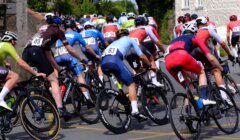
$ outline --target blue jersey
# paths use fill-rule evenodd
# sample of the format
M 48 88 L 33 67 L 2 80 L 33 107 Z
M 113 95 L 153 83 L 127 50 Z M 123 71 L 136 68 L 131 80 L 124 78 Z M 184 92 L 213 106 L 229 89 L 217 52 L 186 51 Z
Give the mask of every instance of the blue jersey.
M 82 30 L 81 34 L 84 40 L 86 41 L 87 45 L 91 46 L 92 47 L 94 51 L 98 51 L 99 50 L 98 41 L 98 37 L 104 44 L 106 41 L 102 33 L 101 34 L 98 30 L 94 29 L 88 29 L 83 31 Z M 86 49 L 84 48 L 81 49 L 83 50 L 81 51 L 86 52 Z
M 125 36 L 124 36 L 110 44 L 105 50 L 103 53 L 103 56 L 108 55 L 115 55 L 117 52 L 117 50 L 120 51 L 123 56 L 124 58 L 126 54 L 133 48 L 138 56 L 140 56 L 142 53 L 141 49 L 138 46 L 135 40 L 129 37 Z

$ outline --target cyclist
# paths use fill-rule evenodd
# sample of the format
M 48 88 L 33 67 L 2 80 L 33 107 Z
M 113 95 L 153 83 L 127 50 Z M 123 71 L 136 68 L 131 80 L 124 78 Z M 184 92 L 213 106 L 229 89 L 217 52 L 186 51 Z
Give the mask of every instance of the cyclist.
M 135 26 L 134 19 L 135 21 L 136 15 L 132 12 L 131 12 L 127 14 L 128 21 L 124 22 L 122 25 L 122 29 L 128 29 L 130 32 Z
M 106 17 L 107 24 L 104 25 L 102 31 L 103 34 L 105 38 L 109 44 L 116 40 L 117 39 L 116 34 L 116 33 L 120 27 L 119 26 L 118 24 L 113 22 L 113 20 L 114 16 L 111 14 Z
M 178 24 L 174 27 L 173 33 L 174 39 L 180 36 L 182 32 L 183 26 L 183 25 L 185 22 L 184 16 L 179 16 L 177 20 Z
M 58 65 L 55 61 L 53 56 L 52 55 L 51 47 L 59 38 L 63 43 L 63 44 L 69 52 L 72 55 L 81 61 L 82 61 L 81 57 L 78 54 L 69 44 L 66 39 L 64 35 L 64 32 L 59 29 L 59 25 L 61 24 L 61 20 L 59 17 L 55 16 L 48 16 L 47 18 L 48 28 L 39 31 L 33 36 L 31 40 L 29 40 L 24 50 L 22 55 L 24 60 L 31 65 L 36 67 L 39 71 L 45 73 L 47 76 L 47 78 L 51 85 L 52 91 L 52 95 L 56 103 L 59 112 L 61 117 L 62 117 L 66 120 L 67 115 L 64 109 L 63 108 L 62 103 L 61 94 L 57 77 L 55 73 L 54 72 L 54 67 L 58 72 L 60 69 Z
M 212 39 L 216 40 L 222 47 L 226 52 L 228 55 L 228 56 L 231 61 L 234 61 L 234 57 L 231 55 L 230 51 L 226 45 L 226 44 L 220 37 L 216 32 L 214 28 L 211 27 L 213 26 L 208 26 L 207 21 L 208 20 L 204 17 L 200 17 L 196 19 L 196 21 L 198 29 L 196 36 L 203 41 L 210 51 L 210 53 L 216 57 L 216 58 L 221 59 L 217 57 L 219 56 L 218 55 L 214 45 L 212 43 L 208 43 L 211 42 L 211 38 Z M 198 47 L 192 53 L 193 56 L 199 61 L 203 62 L 208 67 L 212 68 L 212 72 L 214 76 L 216 83 L 219 86 L 217 87 L 222 87 L 226 89 L 223 78 L 221 72 L 220 68 L 212 67 L 208 60 Z M 225 92 L 221 91 L 221 94 L 223 98 L 224 99 L 230 103 L 229 101 L 231 101 L 226 98 L 227 97 Z
M 240 22 L 238 19 L 237 21 L 237 16 L 235 15 L 231 15 L 229 19 L 230 21 L 227 25 L 227 38 L 228 46 L 231 46 L 232 48 L 233 54 L 234 52 L 234 57 L 236 57 L 237 59 L 238 55 L 238 51 L 237 53 L 238 48 L 236 48 L 237 43 L 239 43 L 240 41 Z M 230 41 L 230 31 L 232 32 L 231 39 L 231 44 Z M 236 58 L 237 62 L 239 62 L 238 58 L 237 60 Z
M 151 46 L 145 46 L 141 45 L 146 37 L 148 36 L 151 38 L 151 42 L 152 40 L 163 53 L 165 50 L 163 47 L 163 45 L 157 32 L 154 28 L 150 26 L 146 26 L 147 23 L 146 22 L 145 18 L 142 16 L 138 16 L 135 20 L 135 24 L 136 28 L 132 30 L 129 34 L 129 37 L 133 38 L 137 43 L 141 49 L 142 51 L 147 57 L 151 63 L 152 66 L 156 69 L 157 69 L 156 64 L 155 62 L 152 54 L 156 53 L 155 52 L 151 50 L 154 50 L 154 48 L 152 48 L 149 47 Z M 134 59 L 136 56 L 135 52 L 132 52 L 130 51 L 127 57 L 127 59 L 129 63 L 132 67 L 133 69 L 138 71 L 140 64 L 140 62 L 136 60 L 138 60 L 139 59 Z M 150 75 L 151 75 L 152 81 L 156 86 L 163 86 L 157 81 L 156 74 L 156 73 L 152 71 Z M 153 45 L 151 47 L 156 47 Z M 137 64 L 137 65 L 135 64 L 136 62 Z
M 89 47 L 90 46 L 94 50 L 97 55 L 93 56 L 92 54 L 88 53 L 84 47 L 82 47 L 82 51 L 86 56 L 88 59 L 98 63 L 98 70 L 99 78 L 103 83 L 103 74 L 101 68 L 101 66 L 99 65 L 101 53 L 98 42 L 98 39 L 100 39 L 102 43 L 106 46 L 110 45 L 108 43 L 103 36 L 99 31 L 93 28 L 94 26 L 91 22 L 87 22 L 84 24 L 84 28 L 85 30 L 81 32 L 82 37 L 83 37 Z
M 62 66 L 66 66 L 73 67 L 74 65 L 79 63 L 79 62 L 76 58 L 69 54 L 69 53 L 61 41 L 62 40 L 58 40 L 56 44 L 53 48 L 53 53 L 55 60 L 58 64 Z M 65 36 L 69 44 L 73 47 L 73 45 L 77 42 L 81 44 L 81 46 L 86 48 L 86 50 L 94 56 L 96 55 L 96 54 L 90 46 L 88 46 L 82 37 L 79 33 L 73 30 L 76 26 L 75 22 L 73 20 L 69 20 L 64 22 L 65 34 Z M 78 82 L 84 84 L 85 84 L 85 81 L 84 76 L 82 73 L 82 67 L 80 66 L 78 66 L 73 69 L 74 74 L 77 75 Z M 82 91 L 87 100 L 88 109 L 89 108 L 94 107 L 94 105 L 88 92 L 85 88 L 82 88 Z M 82 59 L 85 61 L 82 63 L 87 63 L 87 60 Z
M 104 23 L 105 25 L 106 21 L 103 17 L 102 15 L 99 15 L 97 20 L 96 21 L 96 29 L 100 31 L 101 33 Z
M 115 76 L 126 85 L 127 85 L 129 93 L 129 98 L 131 102 L 132 112 L 131 112 L 133 117 L 134 116 L 139 122 L 147 120 L 147 117 L 139 112 L 137 104 L 137 98 L 135 84 L 133 81 L 132 75 L 128 68 L 127 67 L 123 62 L 123 60 L 128 51 L 132 49 L 134 49 L 141 60 L 149 67 L 151 66 L 151 65 L 147 58 L 142 52 L 135 41 L 129 37 L 127 37 L 128 33 L 128 29 L 121 29 L 117 31 L 117 36 L 119 39 L 115 41 L 107 47 L 103 53 L 102 58 L 101 66 L 103 70 L 104 73 L 108 75 L 112 73 Z
M 154 19 L 155 18 L 148 15 L 150 14 L 144 13 L 142 15 L 147 18 L 148 24 L 149 25 L 153 27 L 157 30 L 158 26 L 156 20 Z
M 167 69 L 172 76 L 184 87 L 184 82 L 188 82 L 187 75 L 186 71 L 194 73 L 198 75 L 199 77 L 199 85 L 200 95 L 203 105 L 214 104 L 217 102 L 207 99 L 207 81 L 205 73 L 202 64 L 198 62 L 190 55 L 191 51 L 197 47 L 199 47 L 203 53 L 207 58 L 212 65 L 217 67 L 221 70 L 223 69 L 215 57 L 213 56 L 205 45 L 203 41 L 194 35 L 194 34 L 197 30 L 197 28 L 195 24 L 185 23 L 183 27 L 183 35 L 171 41 L 171 42 L 165 54 L 165 64 Z M 179 73 L 179 71 L 181 71 L 183 75 L 184 79 L 179 79 L 178 76 L 181 77 Z
M 0 79 L 1 81 L 5 81 L 5 83 L 2 88 L 0 94 L 0 106 L 7 109 L 12 111 L 13 110 L 9 107 L 8 106 L 4 100 L 5 97 L 11 90 L 16 84 L 19 79 L 19 75 L 5 67 L 9 66 L 5 60 L 7 56 L 10 56 L 17 64 L 19 66 L 23 69 L 32 74 L 37 76 L 41 76 L 46 77 L 46 75 L 42 73 L 39 73 L 35 71 L 23 60 L 19 57 L 15 48 L 16 43 L 18 38 L 16 34 L 10 31 L 6 31 L 3 35 L 1 39 L 2 42 L 0 42 Z
M 128 21 L 127 15 L 126 12 L 122 12 L 120 18 L 118 19 L 118 23 L 121 27 L 126 21 Z

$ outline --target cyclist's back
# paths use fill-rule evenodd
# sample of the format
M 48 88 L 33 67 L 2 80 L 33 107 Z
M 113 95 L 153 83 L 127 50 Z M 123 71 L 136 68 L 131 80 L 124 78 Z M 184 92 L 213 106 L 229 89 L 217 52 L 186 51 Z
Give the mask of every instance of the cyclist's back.
M 11 43 L 7 42 L 0 42 L 0 66 L 4 66 L 5 65 L 4 60 L 7 58 L 5 57 L 11 56 L 14 60 L 15 61 L 17 62 L 20 58 L 21 57 L 17 54 L 16 50 Z

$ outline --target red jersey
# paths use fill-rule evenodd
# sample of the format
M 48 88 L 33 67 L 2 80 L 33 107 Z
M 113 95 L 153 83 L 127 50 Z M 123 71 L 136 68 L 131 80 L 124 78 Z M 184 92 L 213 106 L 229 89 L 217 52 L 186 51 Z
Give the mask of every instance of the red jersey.
M 102 30 L 102 34 L 103 34 L 105 38 L 116 38 L 116 32 L 118 31 L 119 27 L 120 26 L 116 23 L 109 23 L 105 25 L 104 25 Z
M 232 36 L 239 36 L 240 34 L 240 21 L 232 21 L 228 23 L 227 26 L 227 32 L 228 34 L 231 30 L 232 32 Z

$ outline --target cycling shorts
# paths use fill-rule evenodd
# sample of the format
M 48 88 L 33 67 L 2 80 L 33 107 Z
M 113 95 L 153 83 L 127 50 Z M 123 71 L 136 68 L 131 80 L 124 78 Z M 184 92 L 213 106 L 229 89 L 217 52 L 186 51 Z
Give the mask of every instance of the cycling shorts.
M 180 84 L 183 84 L 179 81 L 178 76 L 178 71 L 183 70 L 184 70 L 195 73 L 196 74 L 200 74 L 200 73 L 202 69 L 201 63 L 197 62 L 193 57 L 184 50 L 177 50 L 169 54 L 165 57 L 165 64 L 168 71 Z
M 133 81 L 132 74 L 124 63 L 123 60 L 123 55 L 118 51 L 116 55 L 107 55 L 102 58 L 101 66 L 103 73 L 107 75 L 114 74 L 117 78 L 117 79 L 121 80 L 124 84 L 128 86 L 133 83 Z
M 142 43 L 143 45 L 143 47 L 144 45 L 147 50 L 149 52 L 153 55 L 156 53 L 157 49 L 155 45 L 152 41 L 147 41 Z
M 240 37 L 239 39 L 240 36 L 232 36 L 231 41 L 232 46 L 236 46 L 238 41 L 239 41 Z
M 54 72 L 54 70 L 51 64 L 45 54 L 44 50 L 42 48 L 34 46 L 29 46 L 25 48 L 22 55 L 23 60 L 27 62 L 30 66 L 35 67 L 36 67 L 38 71 L 44 73 L 48 76 Z
M 63 54 L 65 55 L 61 55 L 55 58 L 55 61 L 61 66 L 74 67 L 75 64 L 79 64 L 79 60 L 69 54 Z M 77 75 L 82 73 L 82 67 L 79 65 L 77 66 L 73 69 L 74 75 Z
M 9 72 L 9 70 L 7 68 L 0 66 L 0 81 L 5 81 L 6 78 Z

